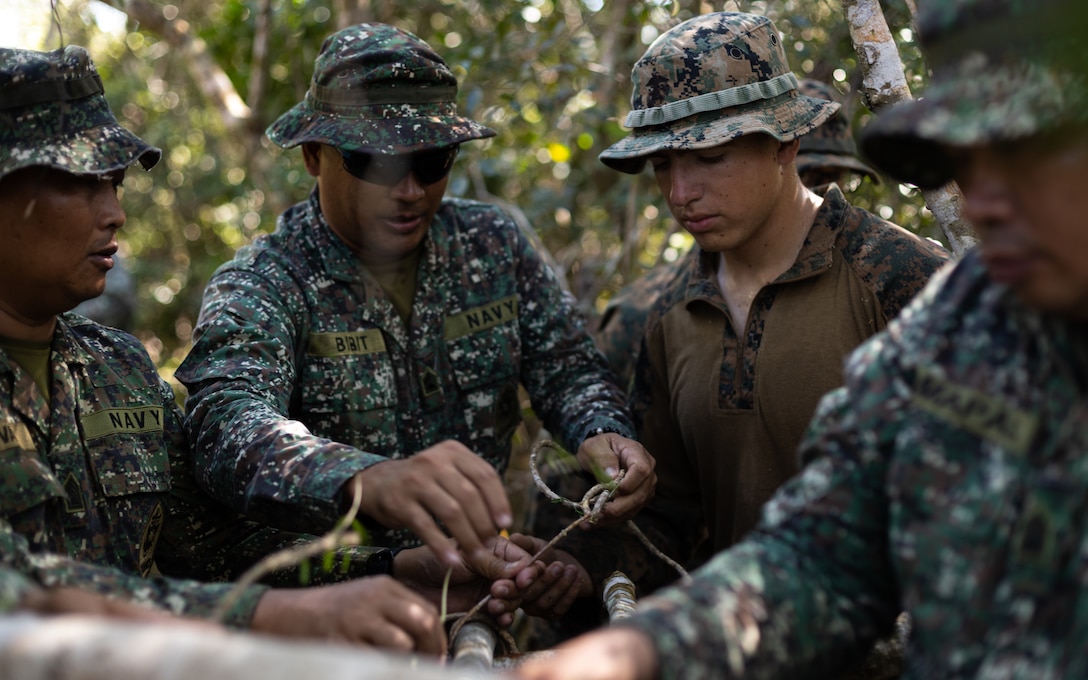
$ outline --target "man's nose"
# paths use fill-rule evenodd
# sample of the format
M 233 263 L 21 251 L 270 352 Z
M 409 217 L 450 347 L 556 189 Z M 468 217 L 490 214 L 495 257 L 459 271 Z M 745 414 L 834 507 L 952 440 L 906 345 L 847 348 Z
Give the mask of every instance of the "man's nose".
M 998 158 L 980 149 L 969 154 L 957 179 L 965 198 L 964 207 L 964 217 L 978 228 L 983 229 L 990 225 L 1006 221 L 1011 217 L 1014 202 L 1007 177 L 1007 170 Z

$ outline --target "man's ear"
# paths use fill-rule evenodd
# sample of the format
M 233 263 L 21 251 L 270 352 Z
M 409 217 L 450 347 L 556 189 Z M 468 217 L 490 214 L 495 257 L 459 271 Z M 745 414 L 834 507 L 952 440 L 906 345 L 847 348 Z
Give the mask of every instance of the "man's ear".
M 780 142 L 776 153 L 776 157 L 779 164 L 785 166 L 794 162 L 799 151 L 800 139 L 796 138 L 788 142 Z
M 308 174 L 314 177 L 318 177 L 320 173 L 321 158 L 323 145 L 317 142 L 306 142 L 302 144 L 302 150 L 305 166 Z

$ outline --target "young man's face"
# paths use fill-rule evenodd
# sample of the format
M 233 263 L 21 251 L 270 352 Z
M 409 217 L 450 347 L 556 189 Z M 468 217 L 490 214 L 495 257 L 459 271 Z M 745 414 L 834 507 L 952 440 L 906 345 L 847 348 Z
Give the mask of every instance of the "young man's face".
M 1073 133 L 967 149 L 960 160 L 956 178 L 966 197 L 965 213 L 980 235 L 982 256 L 993 280 L 1008 284 L 1026 304 L 1040 310 L 1088 322 L 1088 130 L 1082 129 Z
M 391 186 L 360 180 L 345 170 L 343 159 L 337 150 L 327 145 L 306 144 L 304 150 L 308 172 L 318 178 L 322 213 L 330 227 L 356 254 L 363 263 L 377 265 L 388 264 L 405 258 L 418 248 L 426 235 L 443 197 L 448 181 L 448 175 L 430 184 L 422 184 L 414 173 L 410 173 Z
M 659 187 L 677 221 L 691 234 L 702 249 L 711 252 L 728 252 L 743 253 L 746 248 L 758 249 L 761 236 L 769 235 L 766 226 L 778 203 L 785 165 L 795 158 L 796 145 L 783 157 L 784 146 L 766 134 L 751 134 L 712 148 L 696 150 L 669 150 L 656 153 L 649 157 Z
M 42 167 L 32 167 L 16 171 L 0 180 L 0 231 L 4 244 L 0 251 L 0 312 L 22 323 L 39 323 L 103 293 L 107 273 L 114 265 L 113 256 L 117 249 L 116 231 L 123 226 L 126 218 L 118 199 L 118 189 L 124 177 L 124 171 L 99 176 L 77 175 Z

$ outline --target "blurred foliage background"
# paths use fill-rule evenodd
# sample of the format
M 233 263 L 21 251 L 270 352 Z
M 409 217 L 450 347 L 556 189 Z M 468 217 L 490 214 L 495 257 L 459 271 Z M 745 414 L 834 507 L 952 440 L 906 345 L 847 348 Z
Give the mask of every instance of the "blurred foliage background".
M 597 160 L 598 152 L 625 134 L 620 124 L 629 108 L 631 66 L 659 33 L 696 14 L 722 10 L 755 12 L 772 18 L 783 35 L 795 73 L 833 83 L 844 96 L 856 130 L 870 115 L 855 94 L 862 78 L 839 0 L 727 1 L 515 0 L 117 0 L 17 0 L 44 28 L 39 35 L 23 34 L 14 46 L 43 50 L 76 43 L 88 47 L 101 72 L 113 110 L 124 125 L 164 150 L 163 160 L 151 173 L 131 170 L 123 188 L 128 221 L 119 238 L 139 291 L 135 330 L 168 379 L 187 350 L 206 280 L 238 247 L 274 227 L 279 212 L 307 195 L 313 184 L 302 165 L 300 150 L 282 151 L 262 136 L 267 125 L 304 96 L 322 38 L 340 28 L 361 21 L 385 21 L 418 34 L 447 59 L 460 81 L 459 110 L 499 131 L 498 137 L 462 148 L 447 194 L 501 203 L 534 232 L 590 320 L 619 288 L 660 261 L 676 259 L 692 242 L 677 227 L 657 194 L 650 171 L 634 177 L 612 172 Z M 852 188 L 852 201 L 913 231 L 943 240 L 919 193 L 909 186 L 865 180 Z M 926 75 L 913 41 L 908 0 L 886 0 L 882 5 L 906 67 L 907 81 L 916 92 Z

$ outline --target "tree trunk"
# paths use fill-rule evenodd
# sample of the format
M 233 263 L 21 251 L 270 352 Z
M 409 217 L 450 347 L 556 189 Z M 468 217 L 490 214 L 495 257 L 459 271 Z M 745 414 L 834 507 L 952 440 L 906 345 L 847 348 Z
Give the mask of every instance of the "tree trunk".
M 868 108 L 878 115 L 884 107 L 913 98 L 906 80 L 902 62 L 878 0 L 842 0 L 851 36 L 863 72 L 862 99 Z M 958 257 L 976 244 L 976 238 L 972 229 L 962 217 L 963 195 L 953 182 L 939 189 L 922 191 L 927 205 L 934 215 L 954 254 Z

